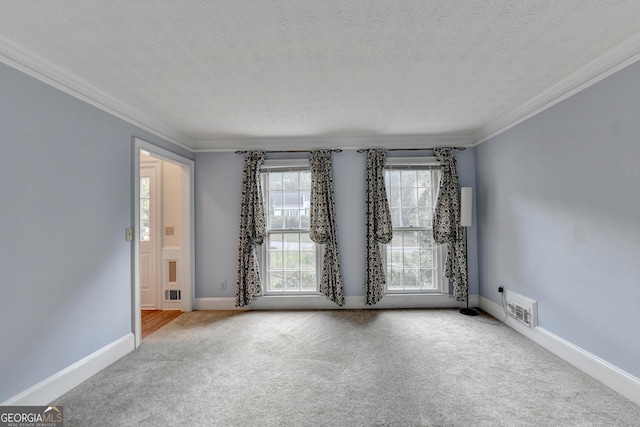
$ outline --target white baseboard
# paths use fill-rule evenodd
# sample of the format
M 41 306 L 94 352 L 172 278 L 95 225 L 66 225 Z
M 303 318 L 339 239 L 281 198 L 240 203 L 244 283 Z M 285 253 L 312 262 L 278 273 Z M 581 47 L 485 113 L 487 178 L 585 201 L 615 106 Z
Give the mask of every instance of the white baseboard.
M 285 297 L 271 296 L 256 297 L 249 306 L 240 308 L 236 307 L 234 297 L 195 298 L 195 310 L 266 310 L 289 309 L 386 309 L 409 308 L 464 308 L 465 303 L 456 301 L 452 296 L 443 294 L 433 294 L 431 295 L 386 295 L 383 299 L 373 306 L 365 305 L 365 296 L 345 297 L 345 304 L 341 307 L 330 301 L 323 296 L 289 296 Z M 470 306 L 478 306 L 478 295 L 471 295 L 469 299 Z
M 18 406 L 45 405 L 50 403 L 133 350 L 135 349 L 134 334 L 130 333 L 113 342 L 84 358 L 5 401 L 0 406 Z
M 541 327 L 529 328 L 510 317 L 506 316 L 502 306 L 484 297 L 479 297 L 479 307 L 499 320 L 505 319 L 504 323 L 520 333 L 592 377 L 639 405 L 640 405 L 640 379 L 618 368 L 590 353 Z

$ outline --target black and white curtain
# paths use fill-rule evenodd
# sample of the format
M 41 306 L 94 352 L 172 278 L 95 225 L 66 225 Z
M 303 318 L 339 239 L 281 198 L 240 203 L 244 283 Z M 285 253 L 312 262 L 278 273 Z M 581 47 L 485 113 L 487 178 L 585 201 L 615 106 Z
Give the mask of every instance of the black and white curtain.
M 468 297 L 468 281 L 467 258 L 465 229 L 460 224 L 460 203 L 461 199 L 457 167 L 457 161 L 452 148 L 446 147 L 434 148 L 435 154 L 442 166 L 442 172 L 433 222 L 433 236 L 436 244 L 447 244 L 447 257 L 445 263 L 445 276 L 453 282 L 453 294 L 458 301 L 466 301 Z
M 265 219 L 264 206 L 260 175 L 260 165 L 264 162 L 265 153 L 261 151 L 248 151 L 245 158 L 241 202 L 240 225 L 239 237 L 236 298 L 236 307 L 248 306 L 254 297 L 261 294 L 261 282 L 255 246 L 263 243 L 265 236 Z
M 344 305 L 344 297 L 337 239 L 336 214 L 334 195 L 332 159 L 330 150 L 319 150 L 310 152 L 311 185 L 310 238 L 318 244 L 324 244 L 323 264 L 320 283 L 320 292 L 330 300 L 340 306 Z
M 384 168 L 386 161 L 386 149 L 368 149 L 367 155 L 366 200 L 366 220 L 367 252 L 366 259 L 367 265 L 365 281 L 366 295 L 366 305 L 373 305 L 382 299 L 384 292 L 385 277 L 380 250 L 380 243 L 387 243 L 391 241 L 393 235 L 391 218 L 384 179 Z

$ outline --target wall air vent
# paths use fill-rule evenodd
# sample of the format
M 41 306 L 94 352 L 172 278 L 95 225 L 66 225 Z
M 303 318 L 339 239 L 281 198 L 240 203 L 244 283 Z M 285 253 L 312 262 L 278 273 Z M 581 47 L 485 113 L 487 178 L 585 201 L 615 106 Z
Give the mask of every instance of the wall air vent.
M 181 299 L 181 291 L 179 290 L 165 290 L 165 300 L 168 301 L 180 301 Z
M 508 311 L 508 315 L 531 328 L 537 326 L 537 302 L 529 298 L 520 295 L 509 290 L 506 294 L 507 307 Z

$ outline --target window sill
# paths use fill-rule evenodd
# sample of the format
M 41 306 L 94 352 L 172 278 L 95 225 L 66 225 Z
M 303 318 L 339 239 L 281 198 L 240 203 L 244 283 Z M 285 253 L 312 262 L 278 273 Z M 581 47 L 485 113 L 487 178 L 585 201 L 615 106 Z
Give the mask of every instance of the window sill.
M 316 297 L 322 297 L 324 296 L 316 292 L 314 293 L 270 293 L 260 296 L 260 298 L 295 298 Z
M 422 296 L 445 295 L 450 295 L 437 290 L 431 290 L 427 291 L 385 291 L 385 297 L 390 296 Z
M 254 298 L 248 309 L 255 309 L 259 310 L 268 309 L 334 309 L 338 307 L 335 303 L 327 299 L 326 296 L 319 294 L 305 294 L 297 295 L 293 294 L 277 295 L 270 294 Z

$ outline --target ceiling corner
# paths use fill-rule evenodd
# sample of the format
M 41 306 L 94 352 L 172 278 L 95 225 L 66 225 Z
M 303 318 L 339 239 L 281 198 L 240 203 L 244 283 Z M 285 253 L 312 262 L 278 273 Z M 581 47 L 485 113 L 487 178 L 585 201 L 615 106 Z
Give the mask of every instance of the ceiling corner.
M 579 92 L 593 85 L 620 70 L 640 60 L 640 32 L 602 55 L 598 57 L 522 105 L 503 116 L 487 124 L 475 134 L 475 146 L 480 144 L 519 124 Z
M 192 139 L 173 128 L 169 127 L 117 100 L 74 75 L 64 70 L 43 58 L 18 45 L 0 34 L 0 61 L 13 68 L 29 76 L 125 121 L 181 147 L 189 151 L 193 151 L 193 143 Z

